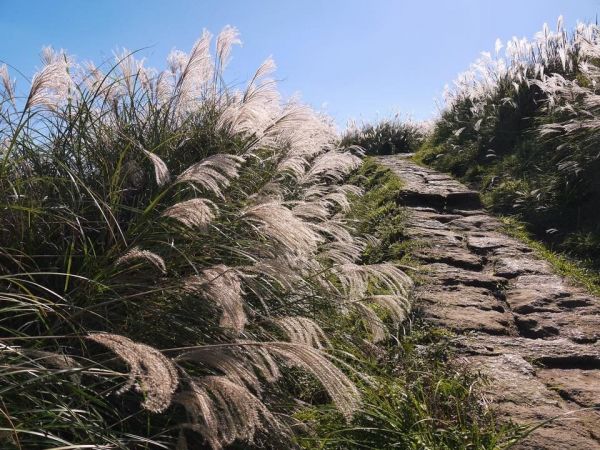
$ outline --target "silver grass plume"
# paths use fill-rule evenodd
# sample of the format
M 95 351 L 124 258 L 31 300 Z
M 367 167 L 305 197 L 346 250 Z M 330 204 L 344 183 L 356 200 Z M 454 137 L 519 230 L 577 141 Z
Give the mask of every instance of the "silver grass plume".
M 396 324 L 402 323 L 407 317 L 411 308 L 411 303 L 408 297 L 401 295 L 392 295 L 386 294 L 384 295 L 373 295 L 366 298 L 368 300 L 384 308 L 389 312 L 390 316 Z
M 55 369 L 62 372 L 67 373 L 72 380 L 78 384 L 81 380 L 80 371 L 83 367 L 79 362 L 72 357 L 68 355 L 61 353 L 50 352 L 42 350 L 30 349 L 0 345 L 0 353 L 7 352 L 18 354 L 27 358 L 33 364 L 30 366 L 22 366 L 23 370 L 30 370 L 35 371 L 40 367 L 47 369 Z
M 215 154 L 204 159 L 198 163 L 191 166 L 179 175 L 174 183 L 190 182 L 198 185 L 212 192 L 222 199 L 223 197 L 222 188 L 227 187 L 232 179 L 236 178 L 239 174 L 238 170 L 240 165 L 244 160 L 243 158 L 235 155 L 223 154 Z
M 316 251 L 318 244 L 322 242 L 323 238 L 313 231 L 309 225 L 293 214 L 293 212 L 278 202 L 268 202 L 245 208 L 242 212 L 242 217 L 251 224 L 255 224 L 257 231 L 269 239 L 273 239 L 293 252 L 298 254 L 313 253 Z
M 183 290 L 186 292 L 197 293 L 221 307 L 222 313 L 220 320 L 220 327 L 229 328 L 237 332 L 242 332 L 247 321 L 246 315 L 244 311 L 244 301 L 242 297 L 242 291 L 241 280 L 237 270 L 228 267 L 224 265 L 218 265 L 210 268 L 205 269 L 198 275 L 194 275 L 187 278 L 183 281 Z
M 323 351 L 308 345 L 289 342 L 272 342 L 238 341 L 239 347 L 249 352 L 252 348 L 262 349 L 284 361 L 286 365 L 299 367 L 315 376 L 323 386 L 340 412 L 349 420 L 360 404 L 360 394 L 357 388 L 345 374 L 331 362 Z M 186 359 L 185 352 L 180 358 Z
M 239 31 L 234 27 L 227 25 L 222 30 L 217 37 L 216 42 L 216 53 L 220 71 L 224 70 L 228 63 L 233 45 L 241 45 L 241 41 L 239 38 Z
M 209 368 L 222 372 L 224 376 L 240 385 L 244 385 L 252 389 L 255 393 L 260 393 L 262 389 L 257 374 L 266 382 L 271 383 L 279 379 L 281 375 L 278 364 L 268 350 L 260 346 L 251 345 L 235 347 L 235 343 L 225 351 L 221 350 L 216 350 L 209 346 L 200 348 L 186 352 L 179 356 L 176 361 L 190 361 L 197 362 Z
M 144 154 L 149 158 L 153 165 L 155 174 L 155 179 L 158 186 L 162 186 L 170 181 L 170 173 L 164 161 L 157 155 L 144 149 Z
M 28 97 L 25 104 L 25 109 L 28 109 L 40 106 L 44 106 L 52 110 L 56 109 L 60 103 L 64 101 L 68 96 L 73 82 L 70 76 L 69 72 L 72 62 L 70 58 L 63 52 L 57 53 L 50 49 L 46 48 L 44 53 L 46 54 L 44 67 L 34 75 Z
M 273 80 L 263 78 L 275 70 L 275 63 L 269 57 L 258 69 L 243 94 L 237 92 L 228 97 L 217 123 L 217 128 L 226 130 L 232 134 L 244 133 L 260 137 L 264 134 L 264 130 L 272 123 L 273 119 L 280 111 L 280 95 Z
M 207 226 L 215 217 L 215 213 L 218 209 L 217 205 L 213 202 L 207 199 L 196 198 L 178 203 L 166 209 L 162 214 L 163 217 L 168 217 L 176 220 L 190 228 L 202 228 Z
M 11 79 L 6 65 L 4 64 L 0 66 L 0 82 L 2 86 L 3 92 L 3 97 L 9 101 L 14 104 L 15 100 L 15 81 Z
M 299 344 L 283 342 L 267 342 L 263 343 L 256 343 L 267 349 L 272 353 L 284 359 L 287 364 L 299 367 L 314 375 L 320 382 L 326 390 L 339 411 L 349 420 L 360 405 L 360 394 L 357 388 L 347 376 L 330 361 L 327 358 L 321 351 L 310 346 Z
M 243 386 L 235 383 L 223 376 L 207 376 L 196 378 L 190 382 L 190 389 L 177 394 L 175 401 L 181 404 L 186 410 L 191 422 L 182 426 L 200 433 L 214 450 L 221 449 L 237 440 L 251 443 L 257 431 L 267 428 L 283 431 L 281 424 L 260 400 Z
M 209 51 L 212 35 L 206 30 L 204 30 L 201 38 L 196 41 L 189 55 L 175 49 L 169 56 L 168 60 L 171 72 L 178 77 L 175 87 L 177 106 L 178 113 L 183 114 L 190 112 L 200 99 L 203 87 L 210 79 L 213 75 L 213 67 L 211 57 Z
M 360 187 L 353 185 L 346 184 L 341 186 L 335 185 L 314 185 L 309 187 L 305 192 L 303 196 L 304 200 L 309 201 L 318 201 L 330 208 L 339 207 L 342 212 L 349 212 L 351 205 L 348 196 L 351 195 L 357 197 L 362 196 L 363 192 Z
M 293 317 L 290 316 L 272 319 L 272 322 L 280 328 L 291 342 L 298 343 L 314 347 L 318 349 L 322 349 L 327 347 L 331 347 L 331 343 L 324 332 L 319 325 L 309 318 L 303 317 Z
M 306 174 L 299 179 L 302 184 L 314 184 L 324 180 L 336 182 L 342 181 L 344 177 L 352 171 L 357 169 L 363 161 L 358 156 L 354 155 L 348 151 L 333 150 L 324 153 L 313 161 L 310 168 Z
M 352 300 L 359 300 L 363 298 L 371 281 L 388 290 L 393 294 L 402 297 L 408 298 L 409 292 L 413 285 L 412 279 L 401 270 L 392 264 L 387 263 L 368 265 L 359 265 L 351 263 L 338 266 L 332 268 L 332 272 L 336 274 L 344 289 L 348 296 Z
M 380 342 L 386 339 L 388 335 L 388 331 L 385 325 L 374 310 L 360 302 L 355 302 L 353 305 L 361 317 L 366 328 L 369 332 L 371 336 L 371 340 L 374 344 Z
M 261 258 L 251 266 L 244 267 L 243 270 L 246 277 L 259 277 L 263 280 L 269 278 L 275 281 L 285 289 L 290 290 L 303 281 L 303 273 L 301 261 L 287 253 L 282 255 L 268 258 Z
M 162 257 L 155 253 L 151 251 L 147 250 L 143 250 L 136 246 L 120 257 L 116 261 L 116 265 L 122 265 L 129 262 L 137 260 L 145 261 L 161 271 L 162 273 L 166 273 L 166 266 L 165 262 Z
M 207 368 L 220 372 L 231 381 L 239 385 L 244 385 L 250 388 L 255 392 L 261 392 L 260 382 L 250 361 L 246 360 L 245 356 L 241 351 L 236 354 L 229 354 L 223 351 L 216 351 L 214 348 L 208 347 L 187 352 L 177 358 L 177 361 L 191 361 L 199 363 Z
M 129 367 L 128 382 L 117 392 L 122 394 L 133 387 L 144 394 L 145 399 L 142 403 L 143 407 L 152 412 L 159 413 L 167 409 L 171 402 L 172 397 L 179 384 L 179 379 L 177 370 L 173 363 L 159 351 L 147 345 L 135 342 L 124 336 L 105 333 L 95 333 L 87 335 L 87 338 L 108 348 L 123 360 Z

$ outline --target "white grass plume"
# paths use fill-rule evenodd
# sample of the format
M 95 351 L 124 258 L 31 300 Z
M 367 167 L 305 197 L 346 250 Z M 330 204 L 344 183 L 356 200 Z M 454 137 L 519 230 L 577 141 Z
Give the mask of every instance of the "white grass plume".
M 238 170 L 240 165 L 244 160 L 238 156 L 226 154 L 215 154 L 204 159 L 198 163 L 191 166 L 179 175 L 174 183 L 190 182 L 202 187 L 214 193 L 219 197 L 223 198 L 222 189 L 228 186 L 231 179 L 236 178 L 239 174 Z
M 224 70 L 229 62 L 231 51 L 233 45 L 241 45 L 241 41 L 239 37 L 239 31 L 234 27 L 227 25 L 222 30 L 217 37 L 216 42 L 216 53 L 220 71 Z
M 190 389 L 184 391 L 175 396 L 175 401 L 183 405 L 187 412 L 190 422 L 182 427 L 199 432 L 206 440 L 213 450 L 221 449 L 237 440 L 252 443 L 256 432 L 267 428 L 282 430 L 281 424 L 262 402 L 247 389 L 243 386 L 235 383 L 223 376 L 206 376 L 195 378 L 190 384 Z
M 87 335 L 87 338 L 108 348 L 123 360 L 129 367 L 128 381 L 117 393 L 122 393 L 134 387 L 143 394 L 145 398 L 141 405 L 147 410 L 158 413 L 162 412 L 170 405 L 173 394 L 178 387 L 179 381 L 177 370 L 172 362 L 159 351 L 147 345 L 135 342 L 124 336 L 106 333 L 96 333 Z
M 3 93 L 3 97 L 9 101 L 14 104 L 15 98 L 15 81 L 11 79 L 6 65 L 4 64 L 0 66 L 0 83 L 2 87 Z
M 316 251 L 317 247 L 323 240 L 309 225 L 293 214 L 293 212 L 278 202 L 269 202 L 256 205 L 246 208 L 243 212 L 243 217 L 248 223 L 256 225 L 257 230 L 267 238 L 273 239 L 281 244 L 294 253 L 312 253 Z
M 360 405 L 360 393 L 352 381 L 339 369 L 332 363 L 327 358 L 322 352 L 310 346 L 300 344 L 280 342 L 267 342 L 261 344 L 272 353 L 282 358 L 288 364 L 299 367 L 314 375 L 320 382 L 326 390 L 339 411 L 349 420 Z
M 242 291 L 241 280 L 237 271 L 222 264 L 203 270 L 200 275 L 194 275 L 187 278 L 183 281 L 183 289 L 187 292 L 198 293 L 209 300 L 221 307 L 222 313 L 220 320 L 220 326 L 240 332 L 244 329 L 247 319 L 244 309 L 244 302 L 242 296 Z
M 71 59 L 63 52 L 57 54 L 52 51 L 52 56 L 47 58 L 44 67 L 38 72 L 33 77 L 30 91 L 25 104 L 25 110 L 37 107 L 43 106 L 55 111 L 60 104 L 68 98 L 73 82 L 69 74 L 69 69 L 72 63 Z
M 170 173 L 166 164 L 159 156 L 151 152 L 144 150 L 144 154 L 149 158 L 153 165 L 155 173 L 155 179 L 158 186 L 162 186 L 170 181 Z
M 366 329 L 367 329 L 370 334 L 371 341 L 375 344 L 384 340 L 388 337 L 388 331 L 386 326 L 374 310 L 360 302 L 355 302 L 353 305 L 356 310 L 362 319 Z
M 280 328 L 291 342 L 298 343 L 314 347 L 320 349 L 331 347 L 331 344 L 327 336 L 318 324 L 312 320 L 306 317 L 296 317 L 288 316 L 286 317 L 272 319 L 272 322 Z
M 217 204 L 207 199 L 196 198 L 178 203 L 166 209 L 162 214 L 163 217 L 168 217 L 176 220 L 190 228 L 204 228 L 216 217 L 215 215 L 218 210 Z
M 122 265 L 132 261 L 139 260 L 147 262 L 153 266 L 158 269 L 163 273 L 166 273 L 166 264 L 163 258 L 157 254 L 148 250 L 143 250 L 136 246 L 120 257 L 116 261 L 116 265 Z

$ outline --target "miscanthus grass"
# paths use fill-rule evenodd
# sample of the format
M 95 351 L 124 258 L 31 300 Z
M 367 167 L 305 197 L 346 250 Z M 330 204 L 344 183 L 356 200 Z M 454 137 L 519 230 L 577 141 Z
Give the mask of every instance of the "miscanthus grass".
M 42 66 L 27 88 L 16 84 L 6 66 L 0 67 L 0 442 L 2 448 L 218 449 L 233 445 L 279 448 L 289 444 L 299 403 L 290 375 L 317 383 L 320 394 L 312 399 L 315 404 L 332 402 L 349 421 L 361 406 L 361 396 L 353 381 L 362 377 L 333 350 L 321 317 L 359 314 L 372 341 L 385 340 L 387 326 L 401 322 L 409 305 L 410 279 L 393 263 L 363 264 L 359 259 L 369 239 L 356 237 L 345 215 L 351 205 L 347 197 L 360 195 L 360 188 L 346 184 L 348 175 L 362 164 L 360 148 L 342 148 L 330 120 L 297 101 L 283 101 L 271 76 L 276 64 L 268 58 L 240 91 L 223 83 L 232 48 L 240 42 L 236 28 L 226 27 L 215 39 L 206 31 L 187 53 L 175 49 L 167 58 L 167 70 L 152 70 L 131 51 L 116 52 L 114 65 L 81 64 L 64 50 L 43 49 Z
M 598 147 L 600 134 L 599 67 L 600 45 L 600 29 L 597 24 L 578 23 L 572 30 L 567 29 L 561 16 L 554 28 L 546 25 L 531 39 L 512 39 L 505 43 L 498 40 L 493 51 L 486 52 L 447 88 L 441 112 L 430 135 L 417 156 L 421 161 L 458 176 L 481 190 L 485 202 L 496 212 L 512 216 L 529 225 L 528 230 L 555 250 L 584 261 L 597 269 L 600 265 L 597 249 L 600 241 L 599 212 L 600 191 L 596 175 L 600 166 Z

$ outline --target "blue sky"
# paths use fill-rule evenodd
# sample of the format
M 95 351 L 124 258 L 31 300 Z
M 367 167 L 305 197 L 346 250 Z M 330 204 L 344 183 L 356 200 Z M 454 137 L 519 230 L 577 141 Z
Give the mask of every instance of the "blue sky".
M 571 27 L 577 20 L 594 21 L 600 9 L 600 0 L 297 0 L 143 0 L 54 0 L 0 0 L 0 58 L 30 76 L 40 64 L 39 55 L 43 44 L 66 49 L 80 60 L 93 60 L 99 63 L 110 57 L 115 48 L 141 49 L 150 66 L 162 68 L 167 54 L 173 47 L 187 51 L 205 27 L 216 34 L 226 23 L 236 26 L 241 32 L 244 47 L 235 49 L 229 72 L 229 80 L 243 82 L 265 58 L 272 55 L 277 63 L 281 89 L 287 95 L 299 92 L 303 100 L 335 117 L 338 124 L 343 125 L 350 118 L 370 120 L 400 112 L 421 119 L 430 118 L 436 111 L 434 99 L 439 98 L 445 84 L 450 82 L 485 50 L 492 50 L 496 38 L 531 37 L 546 22 L 554 26 L 559 15 L 564 15 L 566 23 Z

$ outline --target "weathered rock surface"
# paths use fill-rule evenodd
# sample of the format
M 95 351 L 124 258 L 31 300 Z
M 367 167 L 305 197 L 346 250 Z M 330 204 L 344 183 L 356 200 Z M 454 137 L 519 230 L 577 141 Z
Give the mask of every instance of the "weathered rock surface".
M 504 234 L 499 221 L 482 210 L 478 194 L 448 176 L 419 166 L 400 156 L 379 157 L 380 162 L 393 170 L 405 182 L 397 200 L 405 205 L 410 214 L 406 231 L 409 236 L 426 244 L 414 253 L 423 263 L 425 281 L 418 291 L 419 304 L 426 318 L 437 325 L 452 329 L 458 336 L 455 341 L 456 352 L 475 370 L 481 371 L 489 381 L 484 393 L 500 418 L 522 424 L 534 425 L 541 424 L 517 449 L 600 449 L 600 411 L 592 409 L 600 407 L 600 300 L 554 273 L 548 263 L 536 257 L 531 249 L 518 240 Z

